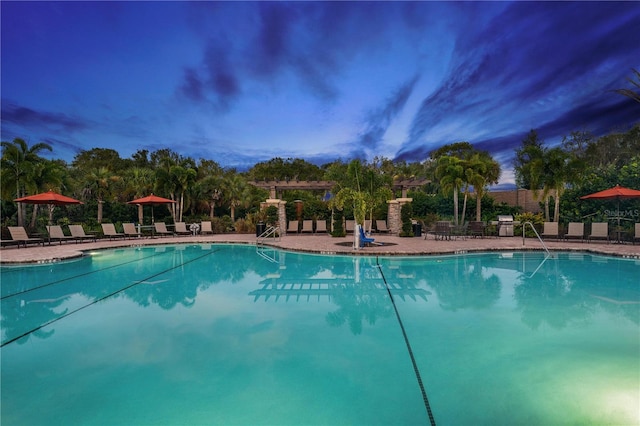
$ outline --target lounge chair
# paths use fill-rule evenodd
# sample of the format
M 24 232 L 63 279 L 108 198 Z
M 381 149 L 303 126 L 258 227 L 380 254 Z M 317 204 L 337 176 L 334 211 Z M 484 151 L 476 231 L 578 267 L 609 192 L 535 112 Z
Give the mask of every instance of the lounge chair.
M 570 222 L 568 225 L 568 229 L 566 234 L 564 235 L 565 239 L 578 238 L 582 241 L 584 240 L 584 223 L 580 222 Z
M 453 227 L 451 221 L 437 221 L 435 225 L 434 231 L 434 235 L 436 240 L 440 239 L 441 240 L 447 239 L 448 241 L 451 237 L 451 232 Z
M 290 220 L 288 224 L 287 231 L 287 233 L 298 233 L 298 227 L 299 223 L 298 220 Z
M 366 245 L 371 244 L 375 242 L 375 238 L 366 237 L 363 226 L 359 226 L 360 238 L 360 239 L 359 243 L 361 248 L 365 246 Z
M 327 224 L 325 219 L 319 219 L 321 220 L 317 220 L 316 223 L 315 233 L 326 233 L 327 231 Z
M 212 222 L 210 221 L 202 221 L 201 224 L 200 234 L 212 234 L 214 233 L 212 229 Z
M 370 220 L 365 220 L 364 223 L 363 227 L 366 233 L 367 232 L 372 233 L 372 221 Z
M 595 222 L 591 224 L 591 233 L 588 237 L 589 243 L 593 239 L 601 239 L 603 240 L 606 239 L 608 243 L 610 241 L 608 231 L 608 222 Z
M 157 222 L 155 223 L 154 224 L 155 233 L 156 235 L 165 236 L 173 236 L 174 234 L 173 232 L 168 230 L 165 223 L 163 222 Z
M 95 235 L 91 234 L 86 234 L 82 225 L 68 225 L 71 235 L 79 241 L 87 240 L 91 239 L 95 242 L 97 238 Z
M 134 223 L 123 223 L 123 231 L 126 237 L 134 237 L 136 238 L 140 237 L 140 233 L 139 233 L 137 228 Z
M 113 223 L 103 223 L 105 224 L 101 224 L 104 236 L 109 238 L 110 240 L 116 238 L 124 238 L 127 236 L 123 233 L 120 233 L 116 231 L 115 226 Z
M 345 223 L 345 231 L 346 233 L 350 233 L 354 232 L 355 228 L 355 220 L 346 220 Z
M 313 231 L 313 220 L 304 220 L 302 224 L 302 227 L 301 231 L 302 233 L 307 232 L 312 233 Z
M 191 231 L 187 229 L 186 224 L 185 222 L 176 222 L 175 225 L 175 233 L 181 235 L 189 235 L 193 233 Z
M 486 225 L 485 222 L 481 221 L 470 221 L 468 225 L 467 232 L 467 236 L 471 237 L 477 238 L 476 237 L 484 238 L 485 234 Z
M 543 238 L 553 238 L 558 239 L 559 237 L 559 229 L 558 222 L 544 222 L 543 226 L 543 230 L 541 234 L 539 235 Z
M 377 232 L 382 233 L 389 233 L 390 231 L 385 220 L 376 220 L 376 228 Z
M 633 242 L 634 246 L 636 241 L 640 241 L 640 223 L 635 223 L 635 229 L 634 227 L 635 233 L 632 239 L 632 244 Z
M 49 235 L 49 243 L 52 241 L 58 241 L 61 246 L 63 241 L 76 240 L 73 236 L 66 236 L 62 230 L 61 226 L 57 225 L 50 225 L 46 227 L 47 231 Z
M 26 247 L 28 243 L 42 244 L 44 247 L 44 239 L 40 238 L 33 237 L 29 237 L 24 227 L 17 227 L 9 226 L 8 229 L 12 239 L 14 241 L 18 244 L 18 249 L 22 243 Z

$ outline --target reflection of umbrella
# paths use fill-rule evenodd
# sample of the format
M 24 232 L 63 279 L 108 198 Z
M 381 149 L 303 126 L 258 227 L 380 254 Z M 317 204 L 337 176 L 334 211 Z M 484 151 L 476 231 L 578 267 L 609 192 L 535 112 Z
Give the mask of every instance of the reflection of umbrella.
M 49 224 L 53 223 L 52 222 L 53 207 L 57 205 L 84 204 L 78 200 L 59 194 L 50 190 L 50 191 L 34 195 L 22 197 L 14 200 L 15 202 L 19 202 L 33 204 L 47 204 L 49 207 Z
M 128 204 L 136 204 L 141 206 L 146 205 L 152 205 L 150 206 L 156 205 L 176 203 L 176 201 L 151 194 L 151 195 L 141 198 L 130 201 Z M 154 223 L 153 212 L 153 207 L 152 210 L 152 223 Z M 142 218 L 139 214 L 139 222 L 142 223 Z
M 582 200 L 589 199 L 612 200 L 616 199 L 617 203 L 617 211 L 618 227 L 620 224 L 620 208 L 619 210 L 620 199 L 640 198 L 640 190 L 631 189 L 623 187 L 616 185 L 615 187 L 608 189 L 584 196 L 580 197 Z

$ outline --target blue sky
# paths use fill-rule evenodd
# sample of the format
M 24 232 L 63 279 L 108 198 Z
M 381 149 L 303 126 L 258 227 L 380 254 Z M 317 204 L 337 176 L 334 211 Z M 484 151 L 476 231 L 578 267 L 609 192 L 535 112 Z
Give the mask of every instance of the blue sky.
M 169 148 L 183 155 L 209 159 L 240 170 L 275 157 L 304 159 L 317 164 L 355 158 L 370 160 L 377 155 L 410 161 L 424 161 L 430 151 L 450 142 L 467 141 L 493 154 L 503 165 L 502 183 L 512 183 L 511 158 L 529 129 L 536 129 L 547 144 L 556 144 L 573 130 L 588 130 L 597 135 L 626 130 L 640 119 L 640 105 L 612 91 L 617 88 L 630 88 L 631 68 L 640 69 L 640 3 L 633 2 L 32 2 L 1 1 L 1 140 L 21 137 L 32 143 L 46 141 L 55 148 L 50 157 L 71 161 L 79 151 L 98 147 L 116 149 L 124 159 L 139 149 Z

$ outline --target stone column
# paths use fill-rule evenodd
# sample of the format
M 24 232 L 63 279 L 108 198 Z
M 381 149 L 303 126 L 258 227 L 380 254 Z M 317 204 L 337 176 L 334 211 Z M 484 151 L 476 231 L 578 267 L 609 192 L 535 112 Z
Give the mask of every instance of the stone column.
M 402 231 L 401 209 L 403 205 L 412 202 L 412 198 L 400 198 L 396 199 L 387 201 L 388 205 L 388 213 L 387 220 L 389 229 L 391 234 L 397 235 Z
M 261 203 L 261 210 L 265 209 L 272 205 L 278 207 L 278 225 L 280 228 L 280 235 L 286 235 L 287 222 L 286 221 L 286 213 L 285 206 L 287 202 L 280 199 L 271 198 Z

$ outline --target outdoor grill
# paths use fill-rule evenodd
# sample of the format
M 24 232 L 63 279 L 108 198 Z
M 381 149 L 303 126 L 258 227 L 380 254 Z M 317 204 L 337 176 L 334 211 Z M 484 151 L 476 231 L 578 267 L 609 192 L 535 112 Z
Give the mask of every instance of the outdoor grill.
M 502 237 L 503 236 L 510 236 L 510 237 L 514 236 L 514 219 L 512 215 L 498 215 L 497 225 L 498 235 Z

